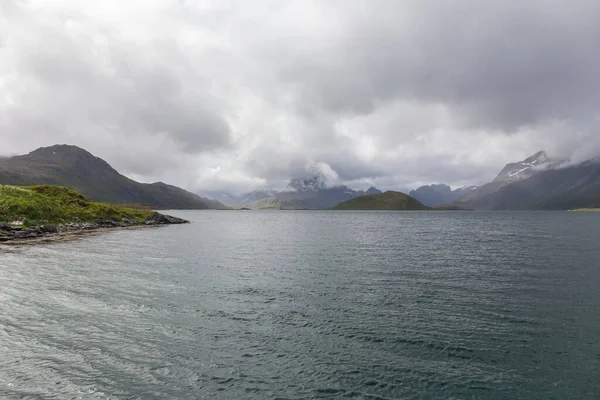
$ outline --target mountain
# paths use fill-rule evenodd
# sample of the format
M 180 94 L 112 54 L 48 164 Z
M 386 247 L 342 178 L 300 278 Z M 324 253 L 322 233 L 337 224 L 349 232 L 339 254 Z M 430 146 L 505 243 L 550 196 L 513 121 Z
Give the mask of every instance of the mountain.
M 217 200 L 228 206 L 237 207 L 249 205 L 257 201 L 275 196 L 280 192 L 273 190 L 264 190 L 257 190 L 240 194 L 234 194 L 229 192 L 213 191 L 204 191 L 198 192 L 198 195 Z
M 228 192 L 218 191 L 202 190 L 195 193 L 199 196 L 204 198 L 213 199 L 222 203 L 227 206 L 235 205 L 237 201 L 237 196 Z
M 222 209 L 226 208 L 223 204 L 217 201 L 204 198 L 177 187 L 160 182 L 149 184 L 140 183 L 132 180 L 120 174 L 105 161 L 78 147 L 67 145 L 57 145 L 40 148 L 26 155 L 0 160 L 0 184 L 19 185 L 41 185 L 45 184 L 69 187 L 83 194 L 91 200 L 115 204 L 136 204 L 161 209 Z
M 472 192 L 476 191 L 479 187 L 475 185 L 467 185 L 460 188 L 453 190 L 452 193 L 453 201 L 459 200 L 467 195 Z
M 497 183 L 510 183 L 526 179 L 534 175 L 548 165 L 550 161 L 545 151 L 540 151 L 522 161 L 507 164 L 493 181 Z
M 429 208 L 414 198 L 404 193 L 391 191 L 387 191 L 383 193 L 359 196 L 349 200 L 340 203 L 332 208 L 334 210 L 428 210 Z
M 590 208 L 600 207 L 600 159 L 593 159 L 577 165 L 547 169 L 532 175 L 527 178 L 503 186 L 496 191 L 474 199 L 467 199 L 458 203 L 459 206 L 481 209 L 559 209 Z
M 506 164 L 493 181 L 478 187 L 477 189 L 466 194 L 460 201 L 470 201 L 487 196 L 496 192 L 503 187 L 512 183 L 527 179 L 547 169 L 557 167 L 563 161 L 554 161 L 550 160 L 545 151 L 538 151 L 537 153 L 521 161 Z
M 260 200 L 275 196 L 277 195 L 278 191 L 268 190 L 257 190 L 242 194 L 238 199 L 237 204 L 244 205 L 248 205 Z
M 315 176 L 308 179 L 298 179 L 300 178 L 291 179 L 289 183 L 284 192 L 316 192 L 327 188 L 325 177 L 320 176 Z
M 435 206 L 443 204 L 448 204 L 458 200 L 477 189 L 477 186 L 465 186 L 455 190 L 452 190 L 450 186 L 443 184 L 431 184 L 433 185 L 422 186 L 415 190 L 409 192 L 409 195 L 418 200 L 425 205 L 430 206 Z
M 260 209 L 322 209 L 329 208 L 343 201 L 348 200 L 361 195 L 382 193 L 377 189 L 372 187 L 365 191 L 358 191 L 351 189 L 344 185 L 334 186 L 327 186 L 325 179 L 320 176 L 315 176 L 311 178 L 301 179 L 292 179 L 284 190 L 277 193 L 273 196 L 256 201 L 250 205 L 251 208 Z

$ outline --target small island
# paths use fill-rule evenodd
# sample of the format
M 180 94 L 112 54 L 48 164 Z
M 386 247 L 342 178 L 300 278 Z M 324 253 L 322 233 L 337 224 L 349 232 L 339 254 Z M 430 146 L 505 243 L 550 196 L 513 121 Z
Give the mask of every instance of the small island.
M 138 209 L 91 201 L 81 194 L 71 189 L 65 187 L 45 185 L 35 186 L 18 186 L 0 185 L 0 243 L 18 243 L 42 239 L 49 239 L 108 229 L 113 229 L 190 223 L 186 220 L 162 214 L 152 210 Z
M 414 198 L 402 192 L 388 191 L 382 193 L 359 196 L 343 202 L 330 209 L 334 210 L 433 210 L 433 208 L 424 205 Z

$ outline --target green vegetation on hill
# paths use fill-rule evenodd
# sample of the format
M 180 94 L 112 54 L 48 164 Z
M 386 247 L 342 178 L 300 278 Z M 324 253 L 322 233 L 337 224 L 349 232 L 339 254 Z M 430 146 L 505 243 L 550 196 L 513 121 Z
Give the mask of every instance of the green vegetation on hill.
M 255 209 L 274 210 L 294 210 L 298 208 L 292 202 L 286 201 L 276 197 L 271 197 L 259 200 L 251 204 L 251 208 Z
M 334 210 L 429 210 L 431 208 L 424 205 L 412 197 L 400 192 L 386 191 L 385 193 L 359 196 L 341 203 L 332 208 Z
M 125 220 L 140 222 L 147 220 L 154 212 L 150 210 L 140 210 L 90 201 L 83 195 L 73 190 L 63 187 L 45 185 L 24 187 L 14 186 L 0 186 L 0 222 L 7 222 L 22 221 L 26 224 L 48 223 L 55 224 L 77 222 L 94 222 L 102 220 L 120 221 Z

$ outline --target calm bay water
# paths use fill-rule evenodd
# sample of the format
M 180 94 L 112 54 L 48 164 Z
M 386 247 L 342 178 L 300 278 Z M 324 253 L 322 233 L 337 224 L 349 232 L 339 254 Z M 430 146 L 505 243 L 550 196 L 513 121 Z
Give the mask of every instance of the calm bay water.
M 548 212 L 329 212 L 196 211 L 171 213 L 195 221 L 190 225 L 105 233 L 78 240 L 0 250 L 0 398 L 223 398 L 373 398 L 600 399 L 600 213 Z

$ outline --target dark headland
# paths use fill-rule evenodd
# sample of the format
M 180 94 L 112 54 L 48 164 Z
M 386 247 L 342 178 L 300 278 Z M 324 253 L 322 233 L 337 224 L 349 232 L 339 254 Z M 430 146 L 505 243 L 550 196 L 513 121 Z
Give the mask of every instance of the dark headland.
M 36 186 L 16 186 L 0 185 L 0 243 L 17 243 L 60 238 L 91 232 L 112 229 L 120 229 L 189 223 L 189 221 L 159 213 L 152 210 L 131 208 L 91 201 L 81 194 L 73 190 L 64 187 L 44 185 Z

